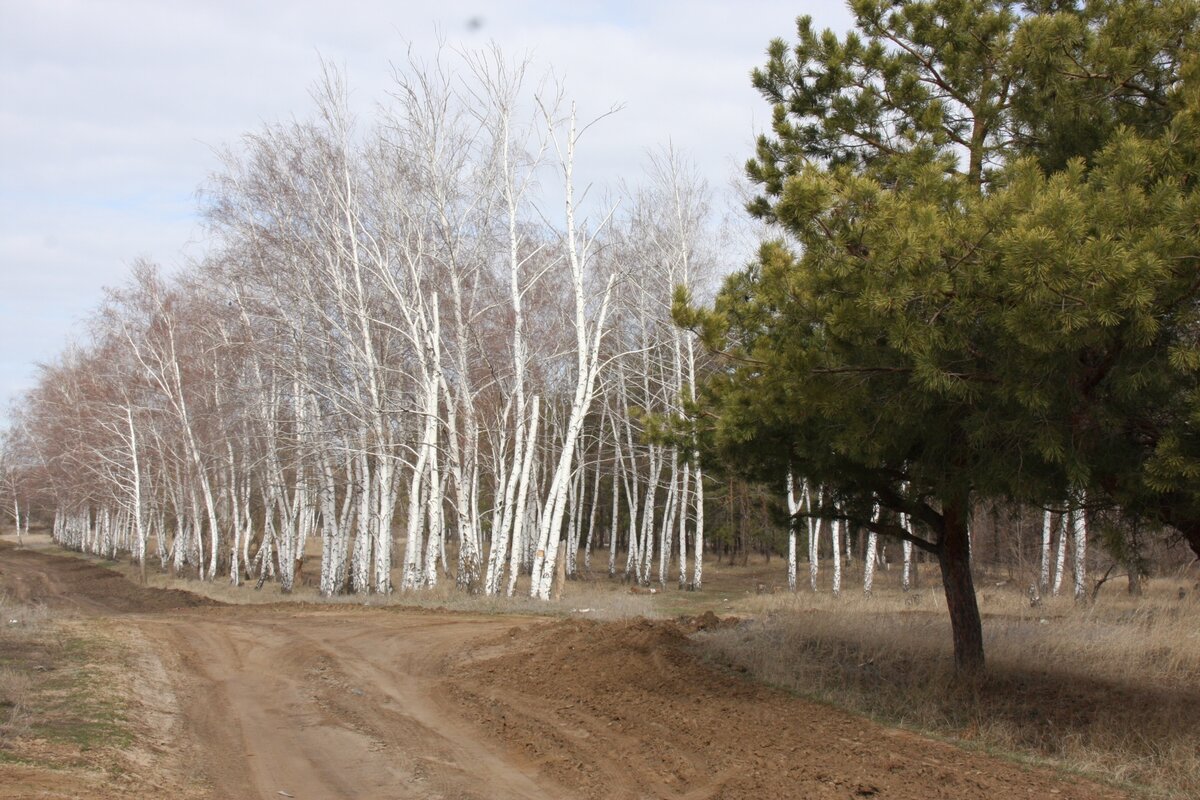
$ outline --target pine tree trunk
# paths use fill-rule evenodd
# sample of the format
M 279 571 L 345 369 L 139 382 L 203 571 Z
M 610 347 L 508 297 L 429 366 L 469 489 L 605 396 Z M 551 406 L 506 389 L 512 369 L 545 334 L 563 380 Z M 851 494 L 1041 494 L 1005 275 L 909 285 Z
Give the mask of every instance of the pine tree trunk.
M 1198 559 L 1200 559 L 1200 520 L 1185 520 L 1170 523 L 1181 532 Z
M 1143 596 L 1143 591 L 1140 571 L 1136 559 L 1132 559 L 1127 568 L 1128 580 L 1127 591 L 1130 596 L 1139 597 Z
M 943 527 L 939 542 L 938 553 L 947 605 L 951 621 L 956 671 L 960 674 L 979 673 L 984 667 L 984 657 L 981 620 L 971 572 L 968 526 L 968 508 L 966 503 L 947 502 L 943 504 Z

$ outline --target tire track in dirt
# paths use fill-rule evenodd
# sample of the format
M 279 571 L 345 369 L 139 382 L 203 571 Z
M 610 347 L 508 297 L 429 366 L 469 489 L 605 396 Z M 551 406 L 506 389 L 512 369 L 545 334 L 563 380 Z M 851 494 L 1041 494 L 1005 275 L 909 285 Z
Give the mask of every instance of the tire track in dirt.
M 69 607 L 136 632 L 172 683 L 162 702 L 177 705 L 177 771 L 203 784 L 212 798 L 658 798 L 943 798 L 1046 797 L 1106 800 L 1127 796 L 1117 790 L 957 749 L 795 697 L 703 665 L 694 656 L 686 627 L 664 622 L 594 623 L 338 605 L 221 606 L 188 593 L 145 589 L 86 561 L 0 547 L 0 583 L 27 600 Z
M 492 637 L 513 624 L 510 619 L 338 606 L 228 606 L 185 592 L 143 588 L 86 560 L 12 548 L 0 543 L 0 583 L 20 601 L 65 609 L 138 633 L 126 640 L 146 643 L 171 682 L 171 696 L 158 699 L 177 704 L 182 737 L 176 748 L 181 773 L 202 779 L 212 798 L 463 798 L 538 798 L 570 795 L 551 782 L 529 778 L 530 769 L 435 698 L 445 662 L 477 639 Z
M 304 610 L 226 608 L 170 620 L 159 618 L 138 620 L 149 636 L 178 658 L 178 671 L 188 679 L 183 715 L 190 721 L 190 739 L 204 743 L 192 757 L 206 763 L 226 765 L 209 773 L 217 797 L 279 797 L 279 791 L 298 798 L 540 798 L 559 794 L 558 787 L 531 779 L 524 765 L 506 756 L 433 698 L 443 663 L 467 642 L 495 635 L 499 621 L 432 614 Z

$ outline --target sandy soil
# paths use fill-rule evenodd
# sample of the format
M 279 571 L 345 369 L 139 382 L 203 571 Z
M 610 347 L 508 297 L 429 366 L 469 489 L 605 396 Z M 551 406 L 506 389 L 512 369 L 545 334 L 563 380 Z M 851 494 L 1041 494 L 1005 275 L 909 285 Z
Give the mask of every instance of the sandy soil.
M 21 600 L 67 610 L 122 641 L 133 652 L 135 727 L 156 757 L 143 759 L 141 781 L 189 796 L 216 798 L 856 798 L 1125 797 L 1113 789 L 955 748 L 809 702 L 704 665 L 693 656 L 688 634 L 708 621 L 603 623 L 320 605 L 224 606 L 186 592 L 147 589 L 82 560 L 0 546 L 0 588 Z M 0 797 L 73 796 L 52 774 L 0 762 Z

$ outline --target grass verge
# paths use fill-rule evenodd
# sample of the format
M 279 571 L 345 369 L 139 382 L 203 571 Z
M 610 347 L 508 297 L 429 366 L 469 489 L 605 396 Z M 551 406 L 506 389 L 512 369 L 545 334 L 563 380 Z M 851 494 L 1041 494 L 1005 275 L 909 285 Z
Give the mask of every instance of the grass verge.
M 41 606 L 21 604 L 0 593 L 0 783 L 5 784 L 0 796 L 50 796 L 137 797 L 137 775 L 131 774 L 125 753 L 135 739 L 123 695 L 126 654 L 114 640 L 90 628 L 85 622 L 46 610 Z
M 970 682 L 957 681 L 952 672 L 949 627 L 937 593 L 843 598 L 806 594 L 763 600 L 758 616 L 736 627 L 702 632 L 694 637 L 704 658 L 813 699 L 862 713 L 874 719 L 1023 760 L 1046 763 L 1160 797 L 1200 798 L 1200 627 L 1200 602 L 1175 600 L 1172 592 L 1133 601 L 1078 607 L 1064 598 L 1032 609 L 1014 592 L 983 592 L 985 645 L 989 661 L 986 675 Z

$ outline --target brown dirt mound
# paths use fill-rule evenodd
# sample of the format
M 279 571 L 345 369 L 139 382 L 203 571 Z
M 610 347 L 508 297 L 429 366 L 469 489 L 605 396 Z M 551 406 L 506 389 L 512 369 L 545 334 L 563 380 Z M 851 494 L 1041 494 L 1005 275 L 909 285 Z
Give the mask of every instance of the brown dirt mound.
M 731 616 L 722 618 L 717 616 L 711 609 L 698 616 L 681 616 L 675 621 L 689 632 L 719 630 L 736 627 L 743 621 L 739 618 Z
M 771 797 L 840 798 L 992 798 L 997 795 L 1098 799 L 1126 796 L 1112 789 L 1013 764 L 891 729 L 703 665 L 692 655 L 687 633 L 698 624 L 640 620 L 609 624 L 575 619 L 550 625 L 511 630 L 507 636 L 479 648 L 473 658 L 454 665 L 442 687 L 467 717 L 522 752 L 543 776 L 588 797 L 753 798 Z

